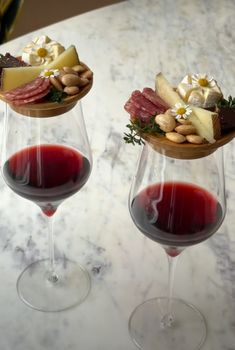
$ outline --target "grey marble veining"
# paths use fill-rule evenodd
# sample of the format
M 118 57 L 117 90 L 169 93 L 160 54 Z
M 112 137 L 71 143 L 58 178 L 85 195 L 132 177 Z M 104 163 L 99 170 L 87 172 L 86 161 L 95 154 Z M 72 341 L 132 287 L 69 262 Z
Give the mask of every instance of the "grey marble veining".
M 18 275 L 30 262 L 47 256 L 46 224 L 36 206 L 12 193 L 0 177 L 0 266 L 1 278 L 0 299 L 1 319 L 0 324 L 1 350 L 78 350 L 132 350 L 136 349 L 128 334 L 128 318 L 134 307 L 147 298 L 165 294 L 167 282 L 167 260 L 161 248 L 138 232 L 131 220 L 128 210 L 128 193 L 140 149 L 123 143 L 123 134 L 128 117 L 123 107 L 132 90 L 154 85 L 154 75 L 161 70 L 174 84 L 188 72 L 207 72 L 217 79 L 225 95 L 235 95 L 234 35 L 235 4 L 233 0 L 175 0 L 130 0 L 75 17 L 26 35 L 1 46 L 0 52 L 18 54 L 26 43 L 38 34 L 45 34 L 67 46 L 74 44 L 77 48 L 81 59 L 94 70 L 94 85 L 91 91 L 83 100 L 84 115 L 93 155 L 93 169 L 89 180 L 83 189 L 64 203 L 59 209 L 55 219 L 55 229 L 56 255 L 64 255 L 83 264 L 89 271 L 92 282 L 92 289 L 86 301 L 77 308 L 57 314 L 46 314 L 29 309 L 18 298 L 15 286 Z M 235 146 L 233 141 L 224 147 L 227 206 L 227 217 L 218 232 L 210 240 L 185 250 L 180 260 L 176 274 L 175 294 L 191 302 L 204 312 L 208 326 L 208 337 L 202 350 L 235 350 L 235 190 Z M 2 117 L 0 122 L 2 132 Z

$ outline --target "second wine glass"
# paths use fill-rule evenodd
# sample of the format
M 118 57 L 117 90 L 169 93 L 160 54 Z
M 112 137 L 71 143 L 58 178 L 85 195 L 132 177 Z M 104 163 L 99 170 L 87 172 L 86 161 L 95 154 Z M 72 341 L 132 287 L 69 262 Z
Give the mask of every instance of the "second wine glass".
M 48 224 L 49 259 L 34 262 L 22 272 L 17 282 L 17 288 L 20 298 L 29 306 L 38 310 L 55 312 L 67 309 L 81 303 L 86 297 L 90 289 L 90 278 L 86 270 L 75 262 L 66 258 L 54 258 L 53 219 L 59 205 L 67 198 L 79 191 L 89 178 L 92 166 L 92 157 L 83 117 L 81 102 L 77 102 L 74 108 L 60 115 L 47 117 L 32 117 L 19 114 L 6 104 L 1 158 L 3 179 L 14 192 L 38 205 L 47 220 Z
M 206 337 L 206 326 L 204 317 L 194 306 L 179 299 L 173 297 L 173 289 L 174 273 L 177 260 L 181 252 L 187 247 L 204 241 L 217 231 L 223 220 L 226 211 L 223 164 L 223 152 L 221 148 L 212 154 L 198 159 L 176 159 L 166 156 L 162 150 L 155 151 L 152 146 L 146 143 L 142 150 L 136 174 L 133 180 L 129 197 L 129 208 L 131 216 L 135 224 L 141 232 L 151 239 L 161 244 L 167 254 L 169 265 L 169 275 L 168 292 L 166 297 L 158 297 L 145 301 L 134 309 L 129 321 L 129 329 L 132 339 L 140 349 L 153 350 L 193 350 L 200 349 Z

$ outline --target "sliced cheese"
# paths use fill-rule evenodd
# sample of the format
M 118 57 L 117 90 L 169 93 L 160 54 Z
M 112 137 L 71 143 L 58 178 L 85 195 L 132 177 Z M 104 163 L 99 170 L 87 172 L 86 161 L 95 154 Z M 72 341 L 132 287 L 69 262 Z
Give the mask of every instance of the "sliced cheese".
M 58 56 L 55 60 L 45 67 L 44 65 L 44 69 L 61 69 L 64 67 L 72 67 L 79 64 L 80 63 L 79 59 L 78 54 L 74 45 L 71 45 L 70 47 Z
M 208 142 L 212 143 L 216 141 L 215 140 L 219 138 L 221 133 L 220 126 L 219 117 L 217 113 L 197 107 L 190 106 L 192 110 L 194 115 L 196 116 L 203 126 L 204 129 L 207 136 L 207 137 L 204 136 Z
M 42 71 L 46 69 L 61 69 L 66 66 L 71 67 L 79 64 L 79 58 L 75 46 L 71 46 L 66 50 L 47 66 L 43 65 L 39 66 L 21 67 L 4 68 L 2 71 L 1 88 L 3 92 L 16 88 L 29 82 L 33 80 L 38 76 L 39 76 Z
M 172 87 L 168 81 L 162 73 L 158 73 L 160 74 L 157 74 L 155 83 L 156 89 L 156 90 L 159 95 L 169 106 L 174 107 L 176 103 L 178 103 L 185 104 L 185 103 L 181 97 L 179 95 Z
M 220 128 L 219 123 L 218 114 L 201 108 L 190 105 L 192 112 L 189 117 L 189 119 L 196 129 L 198 134 L 205 139 L 210 143 L 214 143 L 216 138 L 220 137 Z M 165 77 L 160 72 L 156 77 L 156 90 L 160 97 L 168 104 L 173 108 L 176 103 L 186 104 L 185 103 L 176 91 L 172 87 Z
M 1 85 L 1 89 L 3 92 L 14 89 L 31 81 L 37 77 L 45 67 L 40 66 L 34 67 L 21 67 L 3 68 L 2 73 Z

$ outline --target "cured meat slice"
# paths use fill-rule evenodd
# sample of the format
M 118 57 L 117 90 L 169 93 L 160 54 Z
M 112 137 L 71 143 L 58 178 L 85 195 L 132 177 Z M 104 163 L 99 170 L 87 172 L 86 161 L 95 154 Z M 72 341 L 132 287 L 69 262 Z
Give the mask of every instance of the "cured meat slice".
M 142 92 L 138 90 L 133 91 L 129 100 L 125 103 L 124 108 L 130 115 L 132 119 L 134 118 L 138 118 L 145 123 L 149 122 L 152 116 L 154 116 L 157 114 L 165 113 L 169 107 L 152 88 L 145 87 Z
M 136 107 L 141 109 L 142 110 L 147 112 L 153 116 L 157 113 L 157 109 L 155 105 L 144 96 L 140 91 L 137 90 L 133 92 L 131 96 L 131 100 Z
M 131 98 L 126 102 L 126 103 L 124 106 L 125 110 L 130 114 L 131 119 L 133 119 L 137 118 L 144 122 L 148 122 L 152 116 L 152 114 L 143 109 L 142 108 L 141 106 L 137 106 L 137 102 L 135 105 L 133 102 Z
M 131 98 L 125 103 L 124 108 L 132 117 L 137 116 L 138 116 L 138 114 L 139 108 L 136 107 L 131 100 Z
M 26 99 L 32 96 L 38 95 L 40 93 L 46 90 L 50 85 L 51 87 L 50 80 L 48 79 L 43 79 L 43 81 L 41 85 L 40 85 L 35 89 L 28 92 L 26 90 L 23 94 L 23 90 L 22 93 L 15 96 L 13 100 L 14 101 L 21 99 Z
M 51 87 L 49 86 L 47 89 L 40 93 L 35 95 L 28 98 L 26 98 L 18 99 L 12 102 L 14 105 L 18 106 L 30 103 L 39 101 L 40 100 L 47 95 L 50 91 Z
M 48 94 L 50 90 L 51 86 L 50 80 L 45 78 L 39 77 L 28 83 L 5 94 L 6 99 L 15 105 L 21 105 L 37 101 L 39 100 Z
M 8 92 L 4 94 L 5 96 L 8 100 L 12 100 L 16 98 L 16 96 L 20 96 L 35 90 L 46 80 L 50 80 L 41 77 L 37 77 L 37 78 L 30 82 Z
M 157 107 L 159 111 L 159 113 L 165 112 L 169 107 L 153 89 L 146 87 L 143 90 L 143 95 Z
M 1 77 L 2 69 L 5 68 L 14 67 L 29 66 L 25 62 L 21 60 L 16 57 L 13 56 L 9 53 L 4 54 L 6 55 L 0 54 L 0 79 Z
M 147 123 L 149 122 L 152 116 L 152 114 L 148 113 L 148 112 L 141 109 L 140 108 L 138 115 L 139 118 L 142 122 Z

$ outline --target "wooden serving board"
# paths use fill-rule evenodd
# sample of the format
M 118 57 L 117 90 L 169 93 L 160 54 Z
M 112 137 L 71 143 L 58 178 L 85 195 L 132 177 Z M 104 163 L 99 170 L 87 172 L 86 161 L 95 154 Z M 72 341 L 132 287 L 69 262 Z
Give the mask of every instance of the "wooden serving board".
M 178 144 L 171 141 L 162 136 L 157 137 L 152 135 L 146 134 L 141 135 L 145 141 L 149 143 L 156 151 L 172 158 L 181 159 L 195 159 L 204 157 L 216 151 L 219 147 L 223 146 L 232 140 L 235 136 L 235 131 L 226 134 L 221 137 L 215 143 L 209 144 L 211 143 L 206 143 L 199 145 L 188 143 L 184 143 Z
M 10 103 L 5 99 L 3 94 L 0 94 L 0 99 L 5 102 L 8 103 L 11 109 L 20 114 L 30 117 L 50 117 L 57 116 L 61 114 L 65 113 L 73 108 L 79 100 L 85 96 L 90 90 L 93 84 L 93 77 L 88 84 L 81 88 L 78 94 L 70 96 L 67 96 L 61 103 L 55 102 L 42 102 L 30 104 L 26 104 L 19 106 L 17 106 L 12 103 Z M 90 69 L 83 63 L 79 63 L 87 69 Z

